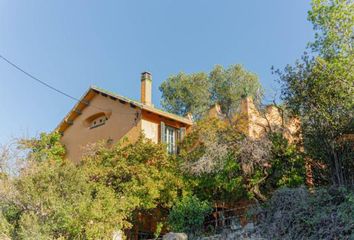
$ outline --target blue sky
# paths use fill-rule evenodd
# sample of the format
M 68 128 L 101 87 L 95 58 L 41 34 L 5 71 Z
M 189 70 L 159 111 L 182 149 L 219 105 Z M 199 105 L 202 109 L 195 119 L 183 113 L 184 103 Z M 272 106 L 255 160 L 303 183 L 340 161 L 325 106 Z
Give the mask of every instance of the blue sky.
M 210 71 L 217 63 L 225 66 L 238 63 L 242 64 L 249 70 L 257 74 L 269 95 L 279 87 L 270 71 L 272 65 L 281 68 L 299 58 L 306 47 L 307 42 L 313 39 L 312 26 L 306 19 L 310 4 L 308 0 L 207 0 L 174 0 L 66 1 L 31 0 L 27 1 L 0 0 L 0 53 L 42 80 L 76 97 L 80 97 L 90 85 L 94 84 L 128 97 L 139 99 L 140 73 L 147 70 L 153 73 L 153 100 L 155 105 L 159 105 L 161 95 L 157 87 L 170 75 L 183 71 L 188 73 L 202 71 Z M 52 131 L 75 103 L 71 100 L 36 83 L 4 62 L 0 60 L 0 124 L 0 143 L 14 137 L 33 136 L 42 131 Z

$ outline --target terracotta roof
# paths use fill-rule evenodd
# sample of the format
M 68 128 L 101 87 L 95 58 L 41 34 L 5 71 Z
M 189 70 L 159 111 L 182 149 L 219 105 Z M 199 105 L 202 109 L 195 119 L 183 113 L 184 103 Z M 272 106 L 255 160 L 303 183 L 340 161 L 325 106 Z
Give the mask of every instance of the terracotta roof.
M 143 110 L 154 113 L 161 116 L 183 123 L 188 125 L 192 125 L 194 123 L 190 119 L 173 114 L 162 110 L 155 107 L 146 105 L 142 103 L 120 95 L 114 93 L 96 86 L 91 86 L 80 99 L 80 100 L 59 124 L 55 130 L 61 132 L 65 131 L 67 127 L 69 127 L 72 123 L 75 118 L 80 115 L 82 110 L 88 106 L 90 101 L 98 94 L 106 95 L 114 99 L 119 99 L 117 100 L 123 101 Z

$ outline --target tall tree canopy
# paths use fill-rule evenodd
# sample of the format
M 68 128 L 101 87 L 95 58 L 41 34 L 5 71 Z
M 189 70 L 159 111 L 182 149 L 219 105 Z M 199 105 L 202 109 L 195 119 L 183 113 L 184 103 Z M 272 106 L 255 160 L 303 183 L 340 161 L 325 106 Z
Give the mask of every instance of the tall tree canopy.
M 212 100 L 211 104 L 216 103 L 220 104 L 223 112 L 229 117 L 231 117 L 238 107 L 241 99 L 245 97 L 252 97 L 256 103 L 259 103 L 263 94 L 263 91 L 257 75 L 248 71 L 241 65 L 237 64 L 238 65 L 232 65 L 226 69 L 220 65 L 216 65 L 209 75 L 209 79 L 211 83 L 212 88 L 211 89 Z
M 180 115 L 185 115 L 190 112 L 196 119 L 200 118 L 210 107 L 216 103 L 220 104 L 224 113 L 229 117 L 237 110 L 239 102 L 243 97 L 249 96 L 253 97 L 256 101 L 260 101 L 263 91 L 258 79 L 257 75 L 248 71 L 241 65 L 237 64 L 238 65 L 232 65 L 225 69 L 219 65 L 215 66 L 213 70 L 209 74 L 205 73 L 197 73 L 189 74 L 181 73 L 171 76 L 161 84 L 160 89 L 162 93 L 162 106 L 167 110 Z
M 282 97 L 293 112 L 301 117 L 306 151 L 313 159 L 322 161 L 327 167 L 330 181 L 337 184 L 354 184 L 354 165 L 352 161 L 353 154 L 348 145 L 351 142 L 345 141 L 347 134 L 353 133 L 354 97 L 354 71 L 353 67 L 354 59 L 353 44 L 354 32 L 354 2 L 346 0 L 312 0 L 312 9 L 309 13 L 308 18 L 312 23 L 316 32 L 314 42 L 308 44 L 312 52 L 312 56 L 305 53 L 303 57 L 292 66 L 288 66 L 282 71 L 278 71 L 282 85 Z
M 190 74 L 180 73 L 176 75 L 171 76 L 165 81 L 161 85 L 159 89 L 162 93 L 162 106 L 167 110 L 173 113 L 184 116 L 191 112 L 194 116 L 198 116 L 202 113 L 205 112 L 208 107 L 210 103 L 210 83 L 207 74 L 202 72 L 200 73 L 196 73 Z
M 308 20 L 313 23 L 314 30 L 316 30 L 315 41 L 309 44 L 312 50 L 319 53 L 323 58 L 330 58 L 340 56 L 346 56 L 348 57 L 353 54 L 353 39 L 354 17 L 353 11 L 354 5 L 353 0 L 312 0 L 312 9 L 308 15 Z

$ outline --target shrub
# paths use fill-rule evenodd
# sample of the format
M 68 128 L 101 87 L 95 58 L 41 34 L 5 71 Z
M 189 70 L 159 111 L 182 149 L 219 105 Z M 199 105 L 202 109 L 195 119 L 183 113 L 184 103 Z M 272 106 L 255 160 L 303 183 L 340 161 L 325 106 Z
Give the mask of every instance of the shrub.
M 0 239 L 10 239 L 9 236 L 11 236 L 13 229 L 13 227 L 7 220 L 0 211 Z
M 305 183 L 305 164 L 303 154 L 299 150 L 295 144 L 290 144 L 287 139 L 285 139 L 283 135 L 279 133 L 272 133 L 269 137 L 272 143 L 271 148 L 271 157 L 270 164 L 271 164 L 269 184 L 273 186 L 269 189 L 275 189 L 279 187 L 298 187 Z
M 303 187 L 294 189 L 283 188 L 275 192 L 273 196 L 261 209 L 258 213 L 259 219 L 258 230 L 268 239 L 354 239 L 354 191 L 349 189 L 333 187 L 329 188 L 323 188 L 317 189 L 311 192 Z
M 98 143 L 78 165 L 61 157 L 62 149 L 57 141 L 58 139 L 49 135 L 42 134 L 40 139 L 21 142 L 21 146 L 29 155 L 24 159 L 26 163 L 17 175 L 0 178 L 0 240 L 7 236 L 16 239 L 109 239 L 115 231 L 128 229 L 133 225 L 136 215 L 140 212 L 151 210 L 157 207 L 169 208 L 173 205 L 179 191 L 182 187 L 183 182 L 175 170 L 175 163 L 167 154 L 163 145 L 157 145 L 146 139 L 140 138 L 137 142 L 130 144 L 119 144 L 106 148 Z
M 168 217 L 168 222 L 170 227 L 172 231 L 179 232 L 194 233 L 200 230 L 203 224 L 205 217 L 210 214 L 212 209 L 209 202 L 200 200 L 194 196 L 185 196 L 178 202 L 174 205 Z
M 95 239 L 104 237 L 109 238 L 117 227 L 122 226 L 127 223 L 124 218 L 129 212 L 127 209 L 122 209 L 120 201 L 112 189 L 90 181 L 82 172 L 80 168 L 68 161 L 63 160 L 63 164 L 50 160 L 40 162 L 32 162 L 15 178 L 3 183 L 2 187 L 9 185 L 6 189 L 1 189 L 0 196 L 0 209 L 4 214 L 5 219 L 0 223 L 2 228 L 11 230 L 11 236 L 15 239 L 57 239 L 61 237 L 64 239 Z M 11 229 L 7 226 L 6 221 L 11 224 Z

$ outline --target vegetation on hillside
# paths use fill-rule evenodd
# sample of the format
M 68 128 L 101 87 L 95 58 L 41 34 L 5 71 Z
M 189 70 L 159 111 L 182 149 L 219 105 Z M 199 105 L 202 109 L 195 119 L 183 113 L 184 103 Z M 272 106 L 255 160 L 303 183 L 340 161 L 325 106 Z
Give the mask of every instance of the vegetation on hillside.
M 312 0 L 312 9 L 309 13 L 308 18 L 312 23 L 316 32 L 315 41 L 309 44 L 310 54 L 304 54 L 302 58 L 293 65 L 288 65 L 283 71 L 277 70 L 282 86 L 282 97 L 285 103 L 292 113 L 301 117 L 302 128 L 305 151 L 312 161 L 315 174 L 315 181 L 320 184 L 354 185 L 353 141 L 347 141 L 354 132 L 354 42 L 354 2 L 345 0 Z M 318 170 L 318 166 L 322 167 L 322 170 Z
M 19 141 L 17 146 L 21 153 L 12 155 L 7 148 L 0 151 L 0 239 L 110 239 L 115 231 L 128 229 L 137 223 L 140 213 L 148 213 L 157 208 L 167 210 L 170 215 L 161 220 L 169 230 L 191 232 L 201 227 L 204 217 L 209 214 L 215 202 L 232 203 L 246 199 L 264 203 L 257 211 L 259 230 L 267 239 L 348 239 L 354 235 L 354 197 L 351 189 L 354 183 L 353 140 L 353 117 L 354 55 L 353 50 L 354 2 L 346 0 L 313 0 L 309 18 L 316 31 L 315 41 L 309 44 L 310 53 L 305 55 L 296 63 L 276 72 L 282 85 L 283 111 L 301 119 L 301 142 L 290 142 L 286 139 L 282 128 L 273 129 L 258 139 L 252 139 L 245 135 L 233 119 L 234 114 L 238 113 L 240 100 L 250 95 L 257 101 L 261 101 L 262 91 L 257 76 L 247 71 L 240 65 L 233 65 L 227 68 L 216 66 L 210 73 L 180 74 L 168 78 L 161 86 L 163 107 L 168 110 L 181 115 L 192 113 L 197 121 L 192 130 L 179 146 L 179 156 L 167 155 L 164 144 L 155 144 L 142 136 L 136 143 L 120 142 L 113 146 L 98 143 L 90 147 L 81 161 L 76 164 L 65 158 L 65 148 L 60 142 L 60 134 L 41 134 L 39 138 Z M 214 103 L 219 103 L 227 117 L 228 121 L 206 117 L 205 112 Z M 309 190 L 299 186 L 305 183 L 305 164 L 311 165 L 316 187 Z M 9 173 L 6 162 L 10 157 L 22 162 L 17 173 Z
M 177 232 L 183 232 L 196 234 L 200 232 L 204 223 L 205 217 L 212 212 L 212 209 L 209 202 L 200 200 L 196 197 L 192 195 L 193 196 L 185 196 L 173 206 L 170 213 L 168 217 L 168 223 L 171 229 Z
M 0 231 L 3 235 L 13 239 L 110 239 L 114 231 L 128 229 L 134 224 L 138 213 L 159 207 L 170 208 L 173 204 L 179 192 L 183 187 L 183 181 L 176 172 L 176 164 L 169 158 L 164 146 L 155 144 L 143 137 L 133 144 L 118 144 L 111 148 L 107 148 L 100 144 L 92 148 L 79 165 L 75 165 L 72 161 L 62 158 L 64 148 L 59 142 L 59 133 L 52 134 L 42 134 L 40 138 L 19 142 L 26 144 L 18 146 L 22 148 L 30 147 L 24 166 L 19 172 L 17 176 L 9 175 L 4 171 L 0 180 Z
M 237 127 L 215 118 L 207 118 L 198 122 L 182 144 L 182 149 L 179 158 L 181 158 L 182 168 L 186 177 L 189 181 L 193 191 L 199 198 L 211 201 L 228 202 L 234 202 L 238 200 L 247 198 L 265 201 L 270 193 L 277 188 L 281 186 L 289 186 L 294 187 L 305 183 L 305 176 L 304 163 L 302 155 L 298 148 L 293 144 L 289 144 L 280 132 L 275 132 L 269 133 L 259 139 L 251 139 L 244 135 Z
M 354 2 L 345 0 L 312 0 L 312 9 L 309 13 L 308 18 L 312 23 L 316 32 L 315 41 L 309 44 L 310 54 L 304 54 L 302 58 L 293 65 L 289 65 L 283 71 L 277 70 L 282 84 L 282 98 L 292 113 L 300 117 L 302 125 L 304 152 L 312 166 L 315 185 L 321 186 L 310 191 L 304 188 L 278 190 L 260 211 L 259 220 L 259 228 L 265 237 L 272 239 L 354 239 L 354 197 L 353 193 L 354 177 L 354 144 L 353 140 L 354 128 L 353 122 L 354 112 L 354 71 L 353 67 L 354 59 Z M 324 188 L 327 184 L 333 186 Z
M 258 220 L 258 230 L 262 235 L 268 239 L 346 239 L 354 239 L 354 190 L 343 188 L 332 187 L 328 188 L 319 188 L 311 192 L 302 186 L 301 188 L 292 189 L 284 188 L 277 191 L 273 194 L 271 199 L 257 212 Z

